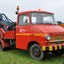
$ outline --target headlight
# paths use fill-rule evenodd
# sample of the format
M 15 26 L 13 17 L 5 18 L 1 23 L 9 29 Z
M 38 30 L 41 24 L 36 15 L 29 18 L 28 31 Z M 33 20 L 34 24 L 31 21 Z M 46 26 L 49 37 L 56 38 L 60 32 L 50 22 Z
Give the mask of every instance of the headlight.
M 52 39 L 51 38 L 50 35 L 47 35 L 46 38 L 48 40 Z

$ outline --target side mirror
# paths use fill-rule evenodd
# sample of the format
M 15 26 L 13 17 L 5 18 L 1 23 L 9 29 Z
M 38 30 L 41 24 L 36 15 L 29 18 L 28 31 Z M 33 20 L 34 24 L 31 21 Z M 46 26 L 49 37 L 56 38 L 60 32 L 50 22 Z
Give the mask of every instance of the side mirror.
M 18 11 L 16 11 L 15 14 L 18 14 Z

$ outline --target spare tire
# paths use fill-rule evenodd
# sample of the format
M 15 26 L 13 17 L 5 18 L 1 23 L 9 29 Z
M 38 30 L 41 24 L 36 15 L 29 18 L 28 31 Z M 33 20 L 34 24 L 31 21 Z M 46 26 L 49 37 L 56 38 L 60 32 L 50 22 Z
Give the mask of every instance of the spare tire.
M 12 22 L 14 23 L 10 23 L 12 24 L 8 26 L 8 30 L 13 30 L 11 29 L 15 30 L 16 26 L 16 22 Z

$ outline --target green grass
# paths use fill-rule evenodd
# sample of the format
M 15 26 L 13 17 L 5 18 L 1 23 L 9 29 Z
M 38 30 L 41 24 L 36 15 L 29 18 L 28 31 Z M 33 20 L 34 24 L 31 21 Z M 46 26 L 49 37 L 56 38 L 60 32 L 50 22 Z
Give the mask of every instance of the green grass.
M 30 55 L 29 56 L 29 52 L 20 50 L 13 49 L 15 50 L 9 50 L 2 52 L 4 51 L 0 51 L 0 64 L 62 64 L 64 61 L 64 55 L 60 57 L 55 57 L 49 56 L 44 60 L 40 60 L 42 61 L 32 59 Z

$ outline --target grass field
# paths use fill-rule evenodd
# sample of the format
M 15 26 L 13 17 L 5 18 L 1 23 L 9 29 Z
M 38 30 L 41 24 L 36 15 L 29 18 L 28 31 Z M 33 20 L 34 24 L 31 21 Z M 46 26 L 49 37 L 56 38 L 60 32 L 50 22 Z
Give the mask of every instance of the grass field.
M 4 51 L 5 52 L 0 51 L 0 64 L 63 64 L 64 60 L 64 55 L 60 57 L 53 57 L 50 55 L 47 56 L 45 60 L 40 60 L 42 61 L 32 59 L 30 56 L 28 51 L 16 50 L 15 48 L 14 50 L 10 50 Z

